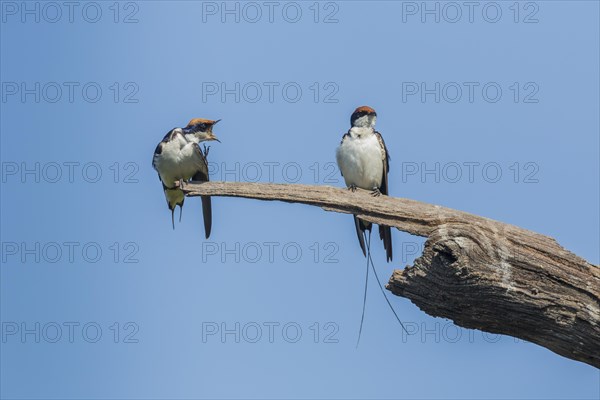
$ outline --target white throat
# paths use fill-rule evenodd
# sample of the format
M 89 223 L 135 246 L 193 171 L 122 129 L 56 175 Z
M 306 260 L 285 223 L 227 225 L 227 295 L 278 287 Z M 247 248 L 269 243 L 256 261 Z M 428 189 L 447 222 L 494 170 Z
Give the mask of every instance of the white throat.
M 200 141 L 199 137 L 194 134 L 185 134 L 184 136 L 188 142 L 190 142 L 198 144 Z
M 373 135 L 374 135 L 374 128 L 371 126 L 354 126 L 349 130 L 350 136 L 354 139 L 365 139 Z

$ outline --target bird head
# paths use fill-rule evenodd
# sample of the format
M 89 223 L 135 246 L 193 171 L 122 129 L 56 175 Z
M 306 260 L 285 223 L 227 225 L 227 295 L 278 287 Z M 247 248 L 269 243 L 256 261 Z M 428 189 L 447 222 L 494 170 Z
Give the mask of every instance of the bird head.
M 377 115 L 374 109 L 368 106 L 361 106 L 356 109 L 353 113 L 351 117 L 351 127 L 374 127 L 376 120 Z
M 216 137 L 212 131 L 214 125 L 221 120 L 211 120 L 199 118 L 193 118 L 183 130 L 186 136 L 193 140 L 198 142 L 215 140 L 220 142 L 220 140 Z

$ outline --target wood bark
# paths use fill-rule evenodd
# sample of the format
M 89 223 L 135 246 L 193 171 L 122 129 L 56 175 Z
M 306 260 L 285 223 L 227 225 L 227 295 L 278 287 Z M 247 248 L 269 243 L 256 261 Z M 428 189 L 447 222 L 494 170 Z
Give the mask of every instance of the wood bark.
M 517 337 L 543 346 L 565 357 L 583 362 L 600 368 L 600 268 L 566 250 L 550 237 L 518 227 L 460 211 L 408 199 L 383 196 L 374 198 L 366 191 L 358 190 L 354 193 L 344 189 L 322 186 L 259 183 L 215 182 L 198 183 L 193 182 L 183 185 L 187 196 L 205 195 L 249 198 L 261 200 L 274 200 L 318 206 L 327 211 L 355 214 L 368 221 L 393 227 L 410 234 L 427 237 L 423 254 L 415 260 L 414 265 L 394 271 L 387 286 L 392 293 L 409 299 L 427 314 L 450 319 L 458 326 Z

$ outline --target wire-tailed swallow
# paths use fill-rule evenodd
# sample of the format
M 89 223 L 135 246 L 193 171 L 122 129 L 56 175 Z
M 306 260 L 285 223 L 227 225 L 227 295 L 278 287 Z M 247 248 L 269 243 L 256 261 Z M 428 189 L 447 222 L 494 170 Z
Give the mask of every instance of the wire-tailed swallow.
M 168 207 L 172 213 L 172 223 L 174 229 L 174 213 L 176 205 L 180 207 L 180 219 L 185 196 L 180 187 L 182 182 L 187 182 L 191 179 L 195 181 L 209 181 L 207 160 L 208 148 L 202 151 L 199 146 L 199 142 L 215 140 L 219 141 L 212 131 L 213 127 L 218 121 L 197 118 L 190 121 L 185 128 L 175 128 L 168 132 L 163 139 L 157 146 L 154 153 L 152 165 L 157 172 L 162 183 Z M 207 196 L 201 196 L 205 231 L 206 239 L 210 236 L 212 221 L 211 198 Z
M 389 154 L 381 134 L 374 129 L 377 116 L 376 111 L 367 106 L 357 107 L 351 117 L 351 128 L 343 137 L 336 153 L 336 160 L 347 187 L 354 191 L 357 187 L 372 191 L 373 196 L 388 195 Z M 392 240 L 390 227 L 384 226 L 379 226 L 379 233 L 386 251 L 386 258 L 388 262 L 392 260 Z M 371 230 L 372 224 L 354 216 L 356 230 L 362 251 L 366 255 L 364 231 Z

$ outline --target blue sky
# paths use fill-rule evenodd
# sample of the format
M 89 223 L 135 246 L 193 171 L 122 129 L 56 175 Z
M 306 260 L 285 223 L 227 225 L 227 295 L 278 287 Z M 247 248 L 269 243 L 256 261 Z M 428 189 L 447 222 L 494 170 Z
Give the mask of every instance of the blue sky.
M 209 240 L 204 240 L 199 199 L 188 199 L 174 232 L 151 158 L 156 145 L 167 131 L 197 117 L 223 120 L 214 129 L 222 142 L 211 145 L 211 179 L 316 184 L 344 186 L 334 163 L 336 147 L 355 107 L 367 104 L 378 110 L 378 126 L 391 153 L 390 194 L 459 209 L 543 233 L 594 264 L 599 264 L 599 5 L 594 1 L 482 2 L 473 3 L 368 1 L 243 3 L 141 1 L 82 3 L 1 2 L 1 220 L 2 224 L 0 396 L 8 398 L 453 398 L 593 399 L 600 395 L 599 370 L 559 356 L 540 346 L 510 338 L 459 328 L 447 320 L 429 317 L 406 299 L 392 296 L 392 304 L 415 335 L 406 338 L 371 279 L 362 342 L 355 348 L 362 303 L 364 263 L 350 217 L 300 205 L 221 198 L 213 199 L 213 231 Z M 394 230 L 395 262 L 386 265 L 382 245 L 374 241 L 374 260 L 383 280 L 415 259 L 424 240 Z

